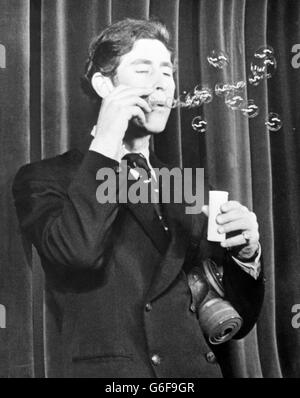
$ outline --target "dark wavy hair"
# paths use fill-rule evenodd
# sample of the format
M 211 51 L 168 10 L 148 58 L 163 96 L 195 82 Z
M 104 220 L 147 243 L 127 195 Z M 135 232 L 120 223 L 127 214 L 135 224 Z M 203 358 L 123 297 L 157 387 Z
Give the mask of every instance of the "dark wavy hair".
M 97 72 L 101 72 L 105 76 L 113 78 L 119 65 L 121 57 L 131 51 L 135 42 L 140 39 L 156 39 L 162 42 L 170 52 L 172 61 L 174 61 L 174 53 L 170 43 L 170 35 L 165 25 L 157 20 L 130 19 L 128 18 L 110 25 L 103 30 L 101 34 L 94 38 L 91 43 L 89 50 L 89 55 L 85 67 L 85 73 L 81 80 L 81 86 L 85 93 L 91 98 L 98 99 L 98 96 L 94 90 L 91 83 L 92 76 Z

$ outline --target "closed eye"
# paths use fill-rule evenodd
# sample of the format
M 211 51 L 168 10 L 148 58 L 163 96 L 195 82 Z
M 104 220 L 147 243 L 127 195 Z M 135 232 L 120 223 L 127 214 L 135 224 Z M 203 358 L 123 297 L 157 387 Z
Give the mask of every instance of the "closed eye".
M 163 68 L 162 73 L 163 71 L 163 75 L 170 77 L 172 76 L 173 72 L 173 70 L 171 68 L 167 67 L 165 68 Z

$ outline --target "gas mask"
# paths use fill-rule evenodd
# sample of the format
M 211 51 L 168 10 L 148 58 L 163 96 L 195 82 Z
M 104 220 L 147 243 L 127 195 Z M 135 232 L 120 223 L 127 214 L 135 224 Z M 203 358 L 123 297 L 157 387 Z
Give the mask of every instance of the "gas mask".
M 202 261 L 201 266 L 194 266 L 187 275 L 189 287 L 192 295 L 192 301 L 190 309 L 197 314 L 202 331 L 210 343 L 215 345 L 223 343 L 231 339 L 240 329 L 242 325 L 242 319 L 238 313 L 228 301 L 224 300 L 224 290 L 222 282 L 223 269 L 210 259 L 206 259 Z

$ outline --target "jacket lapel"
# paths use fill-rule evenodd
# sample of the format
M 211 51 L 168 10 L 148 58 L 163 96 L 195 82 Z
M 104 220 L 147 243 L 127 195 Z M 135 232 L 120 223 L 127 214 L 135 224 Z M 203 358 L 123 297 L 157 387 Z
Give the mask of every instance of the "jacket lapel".
M 132 213 L 139 222 L 141 226 L 148 235 L 154 244 L 161 254 L 165 253 L 169 244 L 170 240 L 169 234 L 165 231 L 158 217 L 153 205 L 150 203 L 141 203 L 133 204 L 128 202 L 125 205 Z
M 192 239 L 192 231 L 194 228 L 193 223 L 197 224 L 196 230 L 198 231 L 197 242 L 200 242 L 204 235 L 206 228 L 207 217 L 202 213 L 196 216 L 186 215 L 183 204 L 179 210 L 180 204 L 167 204 L 168 221 L 171 232 L 171 241 L 167 251 L 156 273 L 148 293 L 148 300 L 152 301 L 160 295 L 171 285 L 182 270 L 188 252 L 191 247 Z
M 206 214 L 202 213 L 195 215 L 186 214 L 186 203 L 175 203 L 171 200 L 171 203 L 164 203 L 163 207 L 170 233 L 171 240 L 164 257 L 154 276 L 152 283 L 149 290 L 147 300 L 152 301 L 160 295 L 171 285 L 182 270 L 188 252 L 191 247 L 191 243 L 196 240 L 200 244 L 201 239 L 203 239 L 206 230 L 207 220 Z M 152 166 L 158 168 L 165 167 L 170 168 L 158 160 L 153 153 L 151 153 L 150 160 Z M 171 184 L 171 198 L 174 191 Z
M 125 204 L 127 207 L 137 219 L 144 230 L 148 235 L 154 244 L 161 254 L 165 254 L 171 240 L 171 228 L 166 232 L 162 223 L 159 219 L 154 206 L 152 203 L 141 203 L 133 204 L 129 202 Z M 155 168 L 168 167 L 158 160 L 154 154 L 150 151 L 150 162 L 152 167 Z M 130 186 L 134 181 L 128 179 L 128 190 Z M 168 216 L 166 213 L 167 223 L 169 227 Z

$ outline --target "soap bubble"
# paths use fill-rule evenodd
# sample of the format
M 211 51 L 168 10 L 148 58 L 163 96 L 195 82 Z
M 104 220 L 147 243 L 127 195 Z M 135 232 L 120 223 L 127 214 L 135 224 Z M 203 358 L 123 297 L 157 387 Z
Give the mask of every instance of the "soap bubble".
M 260 58 L 262 59 L 267 58 L 272 55 L 274 56 L 274 49 L 270 46 L 262 46 L 257 50 L 255 51 L 254 56 L 256 58 Z
M 202 97 L 200 96 L 194 96 L 196 95 L 192 96 L 192 101 L 190 105 L 189 106 L 190 110 L 192 108 L 200 107 L 204 102 Z
M 225 103 L 229 108 L 233 110 L 237 110 L 241 109 L 245 107 L 245 99 L 238 93 L 234 91 L 226 94 L 225 99 Z
M 247 118 L 252 118 L 256 117 L 259 113 L 259 108 L 254 102 L 254 100 L 250 99 L 249 99 L 245 105 L 245 106 L 241 108 L 241 111 L 243 115 L 249 117 Z
M 171 108 L 182 108 L 191 109 L 199 107 L 204 103 L 208 103 L 212 101 L 213 97 L 212 90 L 208 87 L 202 87 L 198 84 L 194 89 L 194 93 L 183 91 L 181 95 L 176 99 L 174 99 L 167 101 L 167 106 Z
M 259 75 L 255 74 L 251 74 L 248 79 L 249 83 L 254 86 L 258 86 L 260 82 L 264 79 L 264 75 L 262 74 Z
M 167 98 L 165 103 L 167 107 L 172 108 L 170 109 L 181 108 L 186 108 L 190 106 L 191 104 L 191 100 L 189 96 L 188 97 L 186 93 L 185 94 L 181 94 L 178 98 Z
M 276 113 L 270 112 L 267 117 L 265 123 L 267 129 L 273 132 L 275 132 L 281 129 L 283 123 L 282 122 L 279 115 Z
M 187 96 L 186 94 L 182 94 L 177 98 L 170 98 L 166 100 L 166 106 L 172 109 L 179 108 L 187 108 L 190 106 L 191 102 L 189 98 L 190 97 L 186 98 Z
M 166 106 L 172 109 L 176 108 L 177 106 L 178 108 L 178 101 L 180 101 L 176 98 L 167 98 L 166 101 Z
M 244 81 L 238 81 L 234 83 L 231 86 L 232 90 L 241 90 L 245 88 L 246 86 L 246 82 Z
M 194 96 L 190 93 L 189 93 L 185 96 L 184 107 L 190 108 L 193 107 L 194 101 Z
M 230 83 L 217 83 L 215 86 L 215 92 L 217 96 L 225 96 L 227 93 L 235 91 L 242 91 L 246 86 L 246 82 L 244 81 L 236 81 L 238 82 Z
M 274 50 L 269 45 L 265 47 L 260 47 L 255 53 L 251 62 L 250 67 L 251 72 L 248 80 L 251 85 L 257 86 L 263 79 L 267 79 L 272 77 L 275 72 L 277 67 L 277 63 L 276 59 L 274 55 Z
M 177 98 L 166 98 L 165 103 L 166 106 L 172 109 L 177 108 L 186 108 L 190 106 L 192 102 L 192 99 L 190 93 L 188 93 L 185 91 Z
M 177 108 L 192 108 L 201 105 L 196 97 L 190 93 L 189 93 L 185 91 L 177 98 L 170 97 L 166 97 L 163 95 L 151 95 L 147 97 L 143 97 L 141 98 L 145 98 L 151 108 L 153 108 L 157 106 L 164 106 L 168 107 L 172 109 Z
M 217 83 L 215 86 L 215 94 L 218 96 L 225 96 L 230 90 L 231 92 L 231 86 L 230 84 L 222 83 Z
M 212 89 L 206 86 L 202 87 L 200 85 L 196 85 L 194 89 L 194 101 L 196 101 L 200 102 L 200 106 L 203 103 L 209 103 L 212 101 L 213 97 Z
M 207 122 L 200 116 L 196 116 L 192 121 L 192 123 L 191 124 L 194 131 L 202 133 L 205 133 L 207 129 Z
M 175 100 L 174 98 L 166 98 L 165 95 L 156 93 L 153 95 L 151 95 L 147 97 L 141 97 L 143 98 L 147 101 L 151 109 L 157 106 L 166 106 L 172 108 Z
M 193 101 L 193 99 L 191 93 L 185 92 L 187 91 L 183 91 L 182 95 L 181 93 L 177 100 L 176 107 L 186 108 L 190 107 Z
M 264 78 L 268 78 L 272 77 L 277 67 L 277 62 L 274 56 L 273 55 L 267 58 L 260 58 L 254 59 L 251 63 L 250 68 L 252 75 L 264 76 L 262 77 Z
M 222 69 L 226 67 L 229 63 L 229 59 L 226 53 L 220 50 L 212 50 L 210 54 L 207 56 L 207 60 L 211 66 L 212 66 L 215 68 Z

